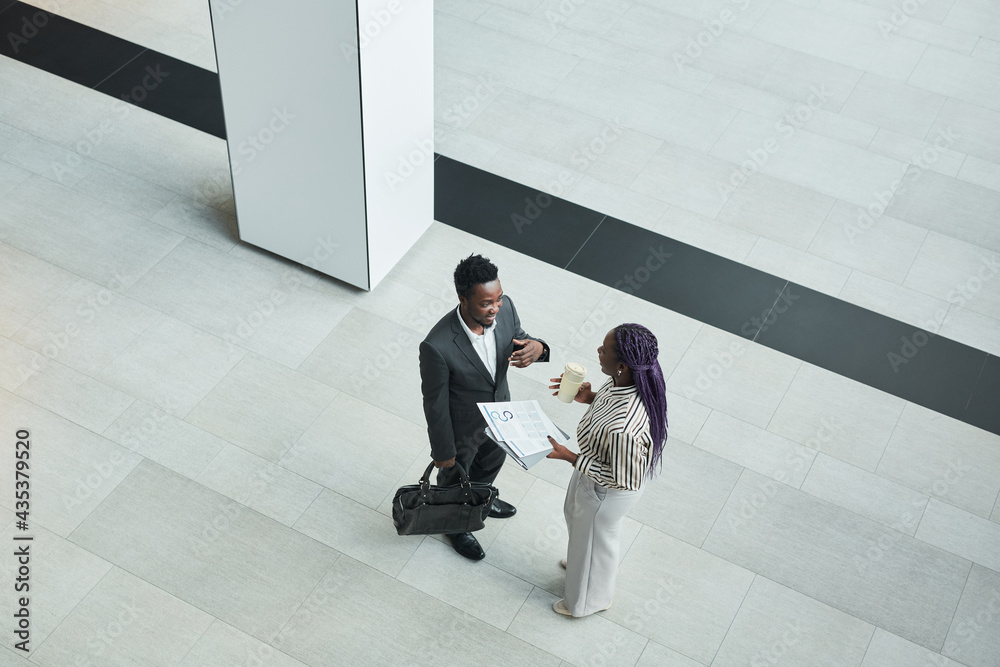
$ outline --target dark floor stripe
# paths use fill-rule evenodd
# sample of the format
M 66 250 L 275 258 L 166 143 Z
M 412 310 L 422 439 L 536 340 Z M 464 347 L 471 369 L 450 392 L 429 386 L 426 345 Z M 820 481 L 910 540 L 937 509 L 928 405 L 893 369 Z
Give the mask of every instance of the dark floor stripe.
M 447 158 L 435 156 L 435 219 L 638 297 L 994 433 L 1000 434 L 1000 359 L 983 352 L 725 258 Z M 6 35 L 0 53 L 225 139 L 218 75 L 19 2 L 0 1 L 0 34 Z
M 22 2 L 13 2 L 0 11 L 0 54 L 25 63 L 79 84 L 125 100 L 140 107 L 224 139 L 225 131 L 220 88 L 217 74 Z
M 873 387 L 1000 435 L 1000 361 L 987 353 L 777 277 L 617 219 L 607 217 L 517 183 L 441 156 L 436 162 L 435 219 L 557 266 L 566 255 L 573 258 L 566 268 L 575 273 Z M 594 220 L 604 220 L 590 236 L 585 233 Z

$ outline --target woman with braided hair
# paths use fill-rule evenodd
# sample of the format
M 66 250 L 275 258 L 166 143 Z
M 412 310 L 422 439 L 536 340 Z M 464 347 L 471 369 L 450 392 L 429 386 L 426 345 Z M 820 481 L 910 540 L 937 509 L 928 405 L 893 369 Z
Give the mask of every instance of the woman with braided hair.
M 547 458 L 566 460 L 574 467 L 564 503 L 564 512 L 569 531 L 567 558 L 560 564 L 567 569 L 564 599 L 555 602 L 552 609 L 563 615 L 578 617 L 604 610 L 611 606 L 618 567 L 621 529 L 625 516 L 641 497 L 645 480 L 659 466 L 667 433 L 667 409 L 664 378 L 659 364 L 657 339 L 646 327 L 627 322 L 609 331 L 598 351 L 601 372 L 611 377 L 594 393 L 589 382 L 582 384 L 574 400 L 589 405 L 577 428 L 579 455 L 550 439 L 554 449 Z

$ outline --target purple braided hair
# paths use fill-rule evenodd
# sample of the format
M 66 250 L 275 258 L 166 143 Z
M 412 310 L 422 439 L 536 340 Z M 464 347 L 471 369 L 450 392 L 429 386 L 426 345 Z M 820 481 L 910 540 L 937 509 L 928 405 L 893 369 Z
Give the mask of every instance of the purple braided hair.
M 641 400 L 649 418 L 653 449 L 651 458 L 650 475 L 660 466 L 663 447 L 667 437 L 667 404 L 665 390 L 665 383 L 658 359 L 658 343 L 653 333 L 644 326 L 633 323 L 625 323 L 615 327 L 616 357 L 630 369 Z

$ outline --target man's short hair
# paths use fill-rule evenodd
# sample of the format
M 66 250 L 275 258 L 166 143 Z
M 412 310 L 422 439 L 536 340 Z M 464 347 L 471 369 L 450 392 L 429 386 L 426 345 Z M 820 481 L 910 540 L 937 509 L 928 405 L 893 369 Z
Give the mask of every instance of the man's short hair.
M 454 278 L 456 290 L 459 296 L 467 298 L 472 296 L 476 285 L 488 283 L 497 279 L 498 269 L 490 260 L 478 254 L 473 254 L 459 262 L 454 272 Z

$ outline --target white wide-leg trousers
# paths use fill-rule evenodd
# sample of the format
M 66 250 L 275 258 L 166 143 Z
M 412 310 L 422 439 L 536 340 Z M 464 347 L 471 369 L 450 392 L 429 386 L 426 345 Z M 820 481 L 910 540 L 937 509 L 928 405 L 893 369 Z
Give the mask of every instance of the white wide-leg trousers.
M 639 501 L 642 492 L 604 488 L 579 471 L 574 469 L 567 491 L 564 507 L 564 513 L 569 533 L 564 601 L 571 614 L 576 617 L 588 615 L 604 609 L 610 605 L 613 599 L 618 568 L 622 525 L 627 512 Z

